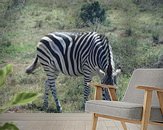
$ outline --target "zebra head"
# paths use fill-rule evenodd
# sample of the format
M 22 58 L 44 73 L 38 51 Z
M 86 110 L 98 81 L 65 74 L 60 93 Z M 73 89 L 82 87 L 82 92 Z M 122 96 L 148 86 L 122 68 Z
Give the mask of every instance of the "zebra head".
M 118 75 L 121 73 L 121 67 L 117 67 L 119 68 L 115 70 L 117 71 L 111 72 L 110 73 L 109 68 L 108 66 L 107 72 L 108 73 L 106 73 L 100 69 L 96 69 L 96 71 L 99 76 L 101 80 L 101 82 L 102 84 L 111 85 L 117 84 L 116 80 Z
M 118 68 L 114 73 L 111 67 L 109 66 L 108 66 L 106 74 L 104 71 L 96 69 L 98 71 L 96 71 L 101 79 L 101 83 L 104 84 L 108 85 L 112 85 L 116 84 L 117 75 L 120 73 L 121 73 L 121 68 Z M 108 90 L 109 89 L 104 88 L 102 93 L 103 95 L 103 100 L 111 100 Z
M 97 63 L 96 70 L 97 73 L 101 79 L 101 83 L 109 85 L 113 85 L 114 83 L 113 78 L 114 80 L 113 76 L 114 70 L 114 64 L 112 50 L 111 46 L 110 46 L 108 38 L 104 35 L 100 35 L 99 40 L 97 46 L 98 44 L 97 49 L 98 47 L 97 52 L 98 55 L 94 57 L 98 58 L 96 59 Z

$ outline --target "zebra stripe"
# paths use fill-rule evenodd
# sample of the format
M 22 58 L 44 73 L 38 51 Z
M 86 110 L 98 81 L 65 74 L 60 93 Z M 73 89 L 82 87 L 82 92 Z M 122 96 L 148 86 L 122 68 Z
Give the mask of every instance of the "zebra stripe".
M 58 76 L 59 72 L 61 72 L 64 74 L 72 76 L 79 76 L 83 75 L 84 77 L 84 101 L 88 100 L 88 96 L 90 93 L 90 89 L 88 85 L 87 87 L 87 83 L 91 81 L 94 74 L 98 74 L 98 72 L 103 71 L 105 74 L 104 78 L 102 79 L 102 83 L 113 84 L 112 75 L 114 68 L 114 64 L 111 46 L 109 45 L 108 40 L 104 35 L 101 35 L 95 32 L 81 33 L 77 33 L 57 32 L 53 32 L 55 33 L 50 33 L 42 38 L 38 44 L 37 47 L 37 55 L 35 60 L 32 65 L 27 68 L 26 71 L 28 73 L 32 73 L 32 71 L 36 68 L 38 61 L 43 67 L 47 75 L 47 79 L 45 83 L 45 90 L 44 107 L 47 108 L 48 106 L 48 92 L 50 87 L 52 94 L 56 103 L 57 108 L 61 113 L 61 106 L 57 96 L 55 81 Z

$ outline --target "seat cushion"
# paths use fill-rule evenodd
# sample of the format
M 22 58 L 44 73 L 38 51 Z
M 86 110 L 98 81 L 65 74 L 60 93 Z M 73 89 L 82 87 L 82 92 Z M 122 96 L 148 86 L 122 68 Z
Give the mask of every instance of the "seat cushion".
M 87 101 L 85 107 L 85 111 L 90 112 L 96 113 L 99 114 L 107 115 L 117 117 L 119 117 L 132 120 L 141 120 L 142 116 L 143 106 L 142 104 L 131 103 L 125 102 L 113 101 L 97 100 L 90 100 L 92 101 Z M 152 108 L 151 115 L 151 121 L 163 122 L 163 116 L 161 114 L 160 108 Z

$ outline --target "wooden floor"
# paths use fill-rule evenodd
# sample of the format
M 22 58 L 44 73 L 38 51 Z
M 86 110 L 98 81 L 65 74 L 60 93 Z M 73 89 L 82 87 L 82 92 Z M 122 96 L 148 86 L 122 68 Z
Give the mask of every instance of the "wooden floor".
M 91 123 L 92 115 L 87 113 L 65 113 L 61 114 L 51 113 L 3 113 L 5 114 L 0 114 L 0 123 L 1 125 L 6 122 L 12 122 L 16 124 L 20 130 L 91 130 Z M 97 125 L 97 130 L 123 130 L 121 124 L 118 122 L 110 120 L 99 118 L 98 127 Z M 129 128 L 129 130 L 133 130 L 133 128 Z

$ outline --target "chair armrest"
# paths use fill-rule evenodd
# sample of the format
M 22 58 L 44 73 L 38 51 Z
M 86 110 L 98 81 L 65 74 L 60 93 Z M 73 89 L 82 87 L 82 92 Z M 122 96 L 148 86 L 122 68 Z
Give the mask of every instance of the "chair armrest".
M 158 87 L 148 86 L 138 86 L 137 89 L 140 89 L 145 90 L 144 99 L 143 111 L 143 115 L 142 122 L 144 123 L 148 123 L 149 121 L 151 109 L 152 97 L 153 90 L 154 91 L 158 92 L 157 93 L 158 99 L 159 101 L 162 114 L 163 114 L 163 101 L 162 103 L 163 97 L 163 89 Z
M 115 86 L 111 85 L 107 85 L 103 84 L 95 83 L 90 82 L 90 83 L 87 84 L 93 87 L 97 87 L 111 89 L 117 89 Z
M 112 101 L 117 101 L 116 91 L 116 87 L 112 85 L 108 85 L 95 83 L 90 82 L 90 83 L 87 84 L 89 85 L 96 88 L 95 90 L 95 94 L 94 99 L 97 100 L 101 100 L 102 98 L 101 99 L 102 95 L 102 89 L 104 88 L 108 89 L 108 91 L 110 95 Z
M 142 89 L 148 91 L 156 91 L 163 92 L 163 89 L 158 87 L 146 86 L 138 86 L 137 89 Z

